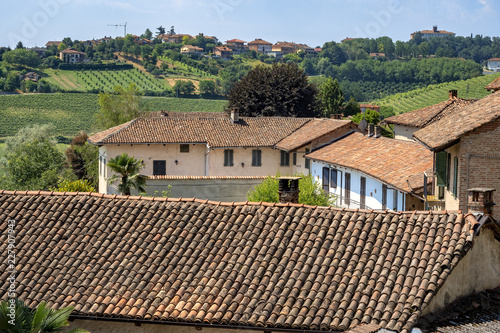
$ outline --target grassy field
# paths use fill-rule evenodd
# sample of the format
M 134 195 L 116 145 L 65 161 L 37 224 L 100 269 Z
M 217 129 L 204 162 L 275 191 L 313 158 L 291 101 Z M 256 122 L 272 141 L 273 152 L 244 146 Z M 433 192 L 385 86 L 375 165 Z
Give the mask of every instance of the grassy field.
M 0 95 L 0 138 L 14 135 L 20 128 L 30 125 L 51 123 L 55 126 L 57 135 L 72 137 L 82 130 L 90 133 L 94 131 L 94 116 L 99 111 L 98 94 L 60 93 L 53 94 Z M 161 111 L 159 110 L 190 112 L 194 111 L 207 112 L 222 112 L 226 104 L 226 100 L 216 100 L 156 97 L 143 97 L 141 108 L 147 111 Z
M 395 94 L 378 100 L 373 101 L 374 104 L 393 107 L 396 114 L 398 114 L 422 108 L 439 103 L 448 99 L 449 95 L 449 90 L 453 89 L 458 90 L 458 96 L 462 98 L 479 99 L 489 94 L 489 92 L 483 88 L 497 78 L 500 74 L 489 75 L 472 78 L 472 79 L 432 85 L 402 93 Z

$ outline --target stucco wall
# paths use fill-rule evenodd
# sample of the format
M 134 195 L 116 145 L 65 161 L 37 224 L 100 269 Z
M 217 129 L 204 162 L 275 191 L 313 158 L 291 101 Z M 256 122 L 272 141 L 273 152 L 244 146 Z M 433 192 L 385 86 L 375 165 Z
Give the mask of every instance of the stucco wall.
M 377 180 L 372 178 L 368 175 L 352 169 L 316 161 L 311 161 L 311 173 L 316 181 L 318 181 L 322 186 L 322 177 L 323 167 L 328 167 L 337 169 L 337 187 L 335 188 L 330 187 L 330 192 L 337 197 L 335 204 L 336 206 L 346 208 L 359 208 L 359 205 L 355 203 L 351 203 L 350 205 L 345 204 L 343 198 L 345 195 L 345 173 L 347 172 L 351 174 L 351 180 L 350 199 L 357 202 L 360 202 L 360 180 L 362 176 L 366 178 L 366 200 L 365 204 L 369 209 L 382 210 L 382 183 Z M 406 194 L 399 191 L 389 188 L 387 191 L 387 210 L 404 211 L 405 209 L 404 201 L 406 201 Z M 394 195 L 398 196 L 397 207 L 393 207 Z
M 444 307 L 455 300 L 463 296 L 500 286 L 500 242 L 496 241 L 493 233 L 490 229 L 484 228 L 480 231 L 480 235 L 475 238 L 473 247 L 469 252 L 459 263 L 446 280 L 443 286 L 432 299 L 430 303 L 424 310 L 424 314 L 434 312 Z
M 162 191 L 168 190 L 168 185 L 171 185 L 170 193 L 170 197 L 179 198 L 191 198 L 206 199 L 215 201 L 232 202 L 247 201 L 247 193 L 257 185 L 261 184 L 265 178 L 229 178 L 201 177 L 200 178 L 186 179 L 149 179 L 147 182 L 146 192 L 148 196 L 162 196 Z M 118 194 L 116 187 L 111 187 L 111 194 Z M 132 190 L 132 195 L 138 195 L 137 191 Z
M 402 140 L 413 141 L 413 133 L 420 129 L 416 127 L 414 127 L 406 126 L 394 124 L 394 132 L 395 134 L 394 138 L 397 139 Z
M 98 321 L 100 320 L 85 320 L 77 319 L 70 323 L 70 325 L 63 331 L 66 332 L 75 328 L 81 328 L 87 330 L 92 333 L 108 333 L 112 332 L 127 333 L 228 333 L 259 332 L 257 331 L 253 331 L 234 329 L 203 327 L 199 332 L 195 327 L 191 326 L 164 325 L 158 324 L 141 324 L 137 326 L 132 322 Z

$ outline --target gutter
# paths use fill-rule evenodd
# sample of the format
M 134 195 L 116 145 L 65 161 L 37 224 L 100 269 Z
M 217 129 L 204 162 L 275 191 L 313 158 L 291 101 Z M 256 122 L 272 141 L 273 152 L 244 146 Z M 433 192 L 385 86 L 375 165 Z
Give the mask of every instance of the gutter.
M 197 323 L 183 322 L 160 320 L 150 320 L 130 318 L 102 317 L 82 315 L 74 314 L 69 317 L 70 321 L 75 319 L 84 320 L 109 321 L 110 322 L 127 323 L 141 324 L 166 325 L 175 326 L 193 327 L 200 331 L 203 328 L 214 328 L 227 329 L 240 330 L 259 331 L 267 333 L 275 332 L 298 333 L 325 333 L 325 330 L 309 330 L 288 328 L 276 327 L 264 327 L 237 325 L 227 324 L 229 325 L 219 324 L 212 324 L 204 322 Z M 343 331 L 333 331 L 329 330 L 328 333 L 340 333 Z

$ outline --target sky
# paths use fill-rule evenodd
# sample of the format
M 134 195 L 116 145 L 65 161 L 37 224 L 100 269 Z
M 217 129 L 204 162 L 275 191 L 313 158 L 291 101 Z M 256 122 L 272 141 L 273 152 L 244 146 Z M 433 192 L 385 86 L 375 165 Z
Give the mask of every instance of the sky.
M 18 41 L 22 41 L 25 47 L 44 46 L 47 41 L 56 41 L 68 37 L 79 40 L 97 39 L 106 36 L 123 36 L 124 27 L 119 25 L 127 24 L 127 33 L 141 35 L 148 27 L 154 34 L 161 25 L 168 30 L 174 25 L 175 32 L 196 35 L 200 33 L 210 36 L 215 36 L 221 41 L 237 38 L 249 42 L 259 37 L 271 43 L 284 41 L 309 44 L 312 48 L 330 41 L 338 42 L 347 37 L 364 37 L 373 38 L 388 36 L 395 40 L 408 41 L 412 32 L 430 29 L 436 24 L 440 30 L 452 31 L 459 36 L 481 35 L 486 36 L 500 36 L 500 1 L 496 0 L 311 0 L 303 1 L 263 0 L 146 0 L 142 1 L 122 0 L 34 0 L 12 1 L 3 0 L 0 16 L 0 46 L 15 47 Z

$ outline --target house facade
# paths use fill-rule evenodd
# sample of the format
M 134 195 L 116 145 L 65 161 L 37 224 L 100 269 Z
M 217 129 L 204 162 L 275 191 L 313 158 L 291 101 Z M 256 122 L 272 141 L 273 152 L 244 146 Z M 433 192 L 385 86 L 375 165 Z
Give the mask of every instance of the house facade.
M 500 72 L 500 58 L 491 58 L 487 60 L 486 68 L 491 71 L 498 72 Z
M 499 203 L 500 195 L 500 89 L 472 104 L 454 110 L 435 122 L 414 133 L 414 137 L 435 153 L 432 178 L 434 186 L 432 192 L 427 196 L 429 208 L 454 209 L 467 210 L 468 194 L 469 190 L 474 188 L 495 189 L 493 193 L 493 200 Z M 500 216 L 497 212 L 493 217 L 499 220 Z
M 199 47 L 191 45 L 185 45 L 181 47 L 180 52 L 182 54 L 192 54 L 199 55 L 203 53 L 203 49 Z
M 321 142 L 332 138 L 357 125 L 349 121 L 326 119 L 266 117 L 240 117 L 234 111 L 231 117 L 215 114 L 196 117 L 195 113 L 191 113 L 187 119 L 181 114 L 171 113 L 148 118 L 139 118 L 89 137 L 89 142 L 99 146 L 99 192 L 104 193 L 116 193 L 116 188 L 106 183 L 112 171 L 106 166 L 110 159 L 124 153 L 144 161 L 145 167 L 141 173 L 151 176 L 241 177 L 264 176 L 274 176 L 278 172 L 284 175 L 299 173 L 309 174 L 309 168 L 304 155 Z
M 396 140 L 380 136 L 380 131 L 372 134 L 370 130 L 367 134 L 356 132 L 351 133 L 342 137 L 328 145 L 312 152 L 306 156 L 311 159 L 311 173 L 322 186 L 323 190 L 332 194 L 336 197 L 335 205 L 339 207 L 398 211 L 419 210 L 424 208 L 423 190 L 424 186 L 424 172 L 432 169 L 432 152 L 416 142 Z
M 415 39 L 414 38 L 417 33 L 420 33 L 423 39 L 427 39 L 435 37 L 442 38 L 446 38 L 444 37 L 450 36 L 454 37 L 456 34 L 452 32 L 449 32 L 445 30 L 438 30 L 438 26 L 433 26 L 433 30 L 424 30 L 412 33 L 411 35 L 411 39 Z
M 261 39 L 255 39 L 255 40 L 248 43 L 248 48 L 249 50 L 253 50 L 259 53 L 267 54 L 267 53 L 272 51 L 272 43 L 266 41 Z
M 75 49 L 71 48 L 67 48 L 59 53 L 59 57 L 62 62 L 71 64 L 74 63 L 78 63 L 87 62 L 90 60 L 86 58 L 86 54 Z
M 226 46 L 222 46 L 220 47 L 215 47 L 213 51 L 214 55 L 219 58 L 224 59 L 231 59 L 233 54 L 233 50 L 230 48 Z

